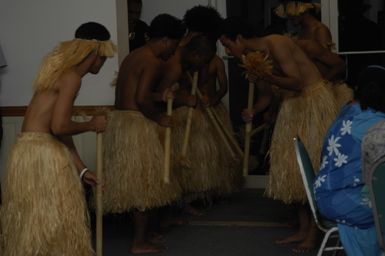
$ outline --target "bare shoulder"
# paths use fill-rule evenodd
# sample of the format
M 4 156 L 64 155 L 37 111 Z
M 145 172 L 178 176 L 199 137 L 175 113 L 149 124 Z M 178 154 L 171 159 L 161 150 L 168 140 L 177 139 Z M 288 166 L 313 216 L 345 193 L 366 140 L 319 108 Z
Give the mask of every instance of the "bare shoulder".
M 73 70 L 69 70 L 60 75 L 60 76 L 56 82 L 55 87 L 58 90 L 60 90 L 64 88 L 72 88 L 77 89 L 80 87 L 81 83 L 81 76 L 74 71 Z

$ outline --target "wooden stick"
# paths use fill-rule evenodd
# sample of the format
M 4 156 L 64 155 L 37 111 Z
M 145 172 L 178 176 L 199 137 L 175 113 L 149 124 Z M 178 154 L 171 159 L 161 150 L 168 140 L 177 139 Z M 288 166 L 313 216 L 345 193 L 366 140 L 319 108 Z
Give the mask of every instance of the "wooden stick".
M 252 125 L 252 121 L 250 121 L 246 123 L 245 134 L 244 156 L 243 163 L 243 175 L 246 176 L 248 175 L 249 167 L 249 159 L 250 149 L 251 137 Z M 248 102 L 248 110 L 251 111 L 253 107 L 254 88 L 255 86 L 253 82 L 249 82 Z
M 204 107 L 207 112 L 209 117 L 221 138 L 224 143 L 226 147 L 229 151 L 232 157 L 236 156 L 235 155 L 235 153 L 233 151 L 233 149 L 229 143 L 227 138 L 223 131 L 216 120 L 212 112 L 212 109 L 208 107 Z M 197 94 L 200 100 L 203 102 L 203 96 L 198 88 L 197 89 Z
M 103 173 L 103 162 L 102 133 L 97 133 L 96 138 L 97 142 L 96 149 L 96 158 L 97 162 L 96 165 L 96 172 L 98 184 L 96 186 L 96 256 L 103 256 L 103 202 L 102 195 Z
M 216 121 L 217 121 L 220 127 L 222 127 L 223 130 L 229 141 L 235 148 L 238 154 L 239 154 L 242 158 L 244 153 L 243 151 L 236 140 L 235 139 L 233 135 L 227 128 L 223 123 L 219 116 L 214 108 L 211 108 Z
M 164 181 L 167 185 L 170 181 L 170 166 L 171 158 L 170 160 L 171 154 L 171 127 L 167 127 L 166 130 L 164 148 L 164 153 L 165 157 L 164 164 Z M 167 115 L 170 116 L 172 115 L 172 106 L 173 100 L 172 98 L 168 98 L 167 101 Z
M 185 158 L 187 154 L 187 147 L 188 147 L 191 130 L 192 118 L 194 108 L 192 107 L 191 106 L 188 110 L 188 114 L 186 124 L 184 136 L 184 140 L 182 146 L 181 154 L 182 158 Z M 198 72 L 194 72 L 192 83 L 191 95 L 196 95 L 198 80 Z
M 251 131 L 251 136 L 254 136 L 255 134 L 260 132 L 269 126 L 269 125 L 265 123 L 257 127 Z

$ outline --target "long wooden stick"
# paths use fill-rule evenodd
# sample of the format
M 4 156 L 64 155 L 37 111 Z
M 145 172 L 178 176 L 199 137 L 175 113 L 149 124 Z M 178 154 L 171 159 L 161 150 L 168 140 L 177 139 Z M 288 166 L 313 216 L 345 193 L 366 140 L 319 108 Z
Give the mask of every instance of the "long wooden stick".
M 97 142 L 96 149 L 96 158 L 97 162 L 96 165 L 96 172 L 98 184 L 96 186 L 96 256 L 103 256 L 103 204 L 102 195 L 103 173 L 103 162 L 102 133 L 97 133 L 96 138 Z
M 249 159 L 250 149 L 251 137 L 252 125 L 252 121 L 250 121 L 246 123 L 245 134 L 244 156 L 243 163 L 243 175 L 246 176 L 248 175 L 249 167 Z M 254 88 L 255 86 L 253 82 L 249 82 L 248 102 L 248 110 L 251 111 L 253 107 Z
M 187 149 L 189 141 L 191 131 L 192 117 L 194 108 L 192 107 L 191 106 L 188 110 L 188 114 L 186 124 L 184 136 L 181 153 L 182 158 L 185 158 L 187 154 Z M 198 80 L 198 72 L 194 72 L 192 83 L 191 95 L 196 95 Z
M 214 108 L 210 108 L 212 109 L 212 112 L 220 127 L 222 127 L 223 130 L 229 141 L 235 148 L 238 154 L 239 154 L 242 158 L 244 153 L 243 151 L 236 140 L 235 139 L 232 133 L 227 128 L 223 123 L 223 122 Z
M 212 112 L 212 109 L 208 107 L 204 108 L 207 112 L 210 119 L 214 125 L 215 128 L 220 136 L 226 147 L 229 151 L 232 157 L 236 156 L 235 155 L 235 153 L 233 151 L 233 149 L 229 143 L 228 138 L 227 140 L 226 136 L 223 131 L 219 125 Z M 203 102 L 203 96 L 198 88 L 197 89 L 197 94 L 200 100 Z
M 164 153 L 165 157 L 164 162 L 164 181 L 167 185 L 170 181 L 170 176 L 171 148 L 171 127 L 167 127 L 166 130 L 164 148 Z M 168 98 L 167 101 L 167 115 L 170 116 L 172 115 L 172 106 L 173 100 L 172 98 Z

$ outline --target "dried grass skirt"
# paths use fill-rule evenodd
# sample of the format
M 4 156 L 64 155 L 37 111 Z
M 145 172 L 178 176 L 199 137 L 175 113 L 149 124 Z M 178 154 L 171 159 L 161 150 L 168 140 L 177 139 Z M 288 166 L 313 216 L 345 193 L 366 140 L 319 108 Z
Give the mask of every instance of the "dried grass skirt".
M 266 192 L 268 196 L 282 201 L 287 204 L 295 202 L 303 203 L 307 201 L 298 165 L 296 159 L 293 138 L 298 134 L 307 149 L 315 170 L 318 171 L 320 163 L 320 156 L 323 140 L 327 130 L 337 114 L 337 108 L 335 98 L 327 81 L 321 81 L 303 90 L 299 96 L 287 98 L 283 100 L 276 122 L 272 137 L 272 141 L 270 151 L 270 168 L 268 184 Z
M 176 123 L 176 125 L 172 131 L 172 150 L 174 153 L 173 161 L 175 167 L 178 171 L 178 176 L 183 189 L 184 195 L 188 194 L 188 196 L 191 200 L 199 198 L 205 199 L 215 191 L 217 191 L 221 185 L 221 182 L 219 178 L 221 171 L 219 166 L 220 156 L 217 145 L 213 136 L 212 135 L 211 125 L 202 109 L 194 109 L 193 113 L 191 130 L 189 142 L 187 149 L 186 158 L 181 158 L 180 154 L 184 138 L 185 127 L 187 118 L 188 108 L 186 107 L 182 107 L 175 110 L 173 115 Z
M 4 243 L 4 250 L 2 255 L 7 256 L 70 256 L 79 255 L 84 256 L 93 255 L 88 219 L 84 195 L 81 183 L 70 153 L 65 145 L 61 143 L 54 137 L 48 134 L 26 132 L 19 135 L 10 155 L 3 192 L 3 203 L 1 211 L 1 221 Z
M 163 180 L 164 152 L 163 143 L 160 139 L 160 130 L 164 129 L 154 122 L 148 119 L 137 111 L 119 111 L 117 110 L 112 112 L 110 120 L 104 136 L 104 176 L 105 190 L 103 195 L 104 207 L 105 212 L 118 213 L 129 211 L 135 209 L 144 210 L 167 205 L 179 200 L 181 196 L 181 188 L 172 170 L 169 184 L 165 184 Z

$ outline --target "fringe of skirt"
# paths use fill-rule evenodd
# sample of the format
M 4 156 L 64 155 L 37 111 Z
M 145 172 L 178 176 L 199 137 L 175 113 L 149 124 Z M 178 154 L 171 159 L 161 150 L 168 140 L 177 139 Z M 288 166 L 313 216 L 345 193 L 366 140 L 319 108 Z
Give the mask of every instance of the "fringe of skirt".
M 219 189 L 221 185 L 220 177 L 221 171 L 219 164 L 220 158 L 218 147 L 212 134 L 211 125 L 208 121 L 203 109 L 197 108 L 193 110 L 193 114 L 190 137 L 186 157 L 182 158 L 180 155 L 184 138 L 185 128 L 187 117 L 188 107 L 182 107 L 175 110 L 173 115 L 176 124 L 172 132 L 172 152 L 174 152 L 173 162 L 178 174 L 178 178 L 182 186 L 184 194 L 191 198 L 197 199 L 200 198 L 204 199 L 210 194 Z
M 6 177 L 3 192 L 3 202 L 0 215 L 4 246 L 2 255 L 7 256 L 36 255 L 41 256 L 54 256 L 93 255 L 87 210 L 82 186 L 71 155 L 66 146 L 49 134 L 26 132 L 19 135 L 11 153 L 8 164 Z
M 154 122 L 148 119 L 137 111 L 120 111 L 116 110 L 111 113 L 111 117 L 104 136 L 103 144 L 104 152 L 104 179 L 105 189 L 103 194 L 104 208 L 105 212 L 110 213 L 119 213 L 137 209 L 142 211 L 171 204 L 181 198 L 181 188 L 175 176 L 175 172 L 171 169 L 170 184 L 165 184 L 163 180 L 164 153 L 163 142 L 160 138 L 160 132 L 164 129 Z
M 280 200 L 287 204 L 295 202 L 303 203 L 307 200 L 297 161 L 296 160 L 293 138 L 298 135 L 301 139 L 306 147 L 313 164 L 315 171 L 318 171 L 320 163 L 320 156 L 323 140 L 327 130 L 337 114 L 337 105 L 329 83 L 325 81 L 321 81 L 302 91 L 299 96 L 286 98 L 282 103 L 276 122 L 272 137 L 272 141 L 270 151 L 270 169 L 268 185 L 266 192 L 267 196 Z

